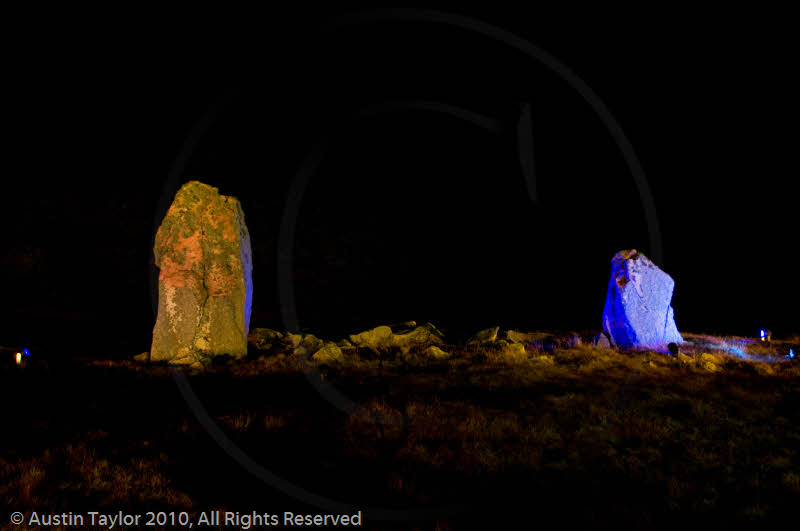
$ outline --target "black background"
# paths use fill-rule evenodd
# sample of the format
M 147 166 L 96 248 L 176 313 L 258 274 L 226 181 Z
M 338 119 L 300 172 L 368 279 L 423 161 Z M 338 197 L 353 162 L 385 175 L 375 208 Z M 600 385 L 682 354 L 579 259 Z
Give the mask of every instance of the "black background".
M 599 330 L 612 255 L 632 247 L 654 257 L 640 192 L 616 142 L 589 105 L 571 85 L 542 63 L 488 36 L 438 22 L 399 20 L 332 26 L 325 21 L 354 9 L 325 12 L 279 13 L 201 24 L 180 19 L 162 25 L 113 23 L 81 26 L 30 24 L 10 43 L 4 125 L 9 131 L 3 174 L 0 265 L 3 284 L 1 344 L 26 344 L 103 356 L 122 356 L 148 350 L 154 318 L 151 294 L 153 233 L 174 192 L 184 180 L 201 180 L 241 199 L 253 245 L 255 290 L 251 325 L 283 329 L 276 263 L 281 223 L 291 183 L 319 143 L 325 146 L 302 197 L 293 242 L 293 279 L 299 325 L 333 338 L 380 324 L 412 319 L 437 323 L 454 340 L 487 326 Z M 800 332 L 797 269 L 796 123 L 795 84 L 786 13 L 583 12 L 558 15 L 476 8 L 451 11 L 505 30 L 543 49 L 574 72 L 598 95 L 624 130 L 642 165 L 655 204 L 662 243 L 660 266 L 675 279 L 674 316 L 680 331 L 751 335 L 766 326 L 778 337 Z M 531 201 L 520 166 L 516 127 L 524 104 L 530 103 L 538 206 Z M 389 101 L 427 101 L 457 112 L 385 107 Z M 467 111 L 499 125 L 497 133 L 459 118 Z

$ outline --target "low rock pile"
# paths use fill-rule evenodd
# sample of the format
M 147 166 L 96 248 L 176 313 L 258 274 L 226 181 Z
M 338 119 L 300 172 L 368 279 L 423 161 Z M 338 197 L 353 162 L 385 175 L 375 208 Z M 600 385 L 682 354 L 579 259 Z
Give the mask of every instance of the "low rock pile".
M 441 349 L 444 345 L 443 334 L 431 323 L 417 326 L 415 322 L 411 321 L 397 325 L 390 326 L 382 325 L 350 336 L 337 342 L 325 341 L 311 334 L 282 333 L 274 330 L 263 328 L 255 328 L 248 338 L 249 345 L 258 353 L 280 352 L 300 358 L 328 364 L 343 360 L 346 353 L 365 355 L 372 358 L 385 358 L 391 353 L 398 354 L 404 358 L 417 357 L 423 359 L 445 359 L 451 355 Z

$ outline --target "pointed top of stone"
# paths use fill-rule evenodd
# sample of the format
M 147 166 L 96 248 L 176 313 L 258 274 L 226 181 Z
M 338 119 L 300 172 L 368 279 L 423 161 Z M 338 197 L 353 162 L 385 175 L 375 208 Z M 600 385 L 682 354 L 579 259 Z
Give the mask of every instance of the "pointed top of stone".
M 612 263 L 617 262 L 623 262 L 629 260 L 638 261 L 643 264 L 651 266 L 655 266 L 656 265 L 643 254 L 635 249 L 630 249 L 628 250 L 622 250 L 616 253 L 612 259 Z

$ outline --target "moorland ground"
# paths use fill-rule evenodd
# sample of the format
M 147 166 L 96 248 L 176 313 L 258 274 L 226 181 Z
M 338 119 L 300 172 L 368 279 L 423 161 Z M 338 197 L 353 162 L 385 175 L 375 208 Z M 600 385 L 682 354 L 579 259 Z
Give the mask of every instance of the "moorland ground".
M 443 347 L 453 357 L 441 360 L 370 356 L 356 350 L 337 364 L 322 365 L 281 352 L 258 353 L 248 359 L 221 361 L 200 372 L 125 361 L 74 362 L 45 370 L 3 371 L 0 393 L 4 421 L 0 481 L 5 526 L 12 511 L 50 513 L 98 511 L 186 511 L 195 519 L 200 511 L 222 511 L 323 514 L 331 512 L 301 502 L 258 479 L 219 446 L 186 402 L 171 371 L 179 370 L 223 434 L 261 466 L 305 490 L 359 508 L 434 508 L 453 503 L 464 510 L 408 522 L 379 521 L 365 516 L 364 527 L 372 529 L 440 529 L 541 527 L 552 521 L 564 529 L 576 524 L 620 528 L 763 526 L 795 521 L 800 500 L 800 367 L 796 360 L 751 361 L 707 346 L 733 343 L 733 339 L 687 335 L 693 342 L 676 358 L 653 352 L 619 352 L 587 345 L 510 355 L 505 346 Z M 333 385 L 360 406 L 349 414 L 331 405 L 311 383 Z

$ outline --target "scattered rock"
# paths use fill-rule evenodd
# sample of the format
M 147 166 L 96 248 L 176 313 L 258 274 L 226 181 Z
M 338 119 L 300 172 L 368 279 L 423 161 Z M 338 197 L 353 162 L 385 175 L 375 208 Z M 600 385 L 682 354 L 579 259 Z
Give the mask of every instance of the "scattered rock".
M 533 356 L 529 358 L 531 361 L 547 365 L 553 365 L 555 362 L 553 355 L 541 355 L 539 356 Z
M 437 337 L 441 340 L 444 341 L 444 335 L 436 326 L 429 322 L 428 322 L 423 325 L 422 326 L 429 330 L 431 334 Z
M 451 354 L 442 350 L 436 346 L 432 345 L 427 348 L 424 352 L 426 356 L 432 359 L 446 359 L 451 357 Z
M 672 342 L 667 345 L 667 349 L 670 354 L 674 356 L 676 356 L 679 352 L 679 348 L 677 344 L 673 342 Z
M 684 342 L 675 325 L 673 309 L 670 305 L 674 287 L 674 280 L 643 255 L 635 250 L 619 251 L 611 260 L 611 273 L 603 315 L 603 330 L 608 336 L 612 345 L 618 348 L 647 348 L 661 351 L 670 342 L 680 343 Z
M 391 337 L 391 345 L 399 348 L 402 353 L 407 353 L 411 350 L 421 348 L 427 345 L 442 345 L 443 341 L 440 334 L 431 324 L 416 327 L 412 330 L 404 334 L 393 334 Z
M 330 363 L 343 361 L 344 357 L 341 348 L 332 342 L 327 342 L 312 355 L 312 360 L 321 363 Z
M 608 338 L 605 333 L 601 332 L 595 336 L 593 341 L 593 345 L 600 348 L 604 348 L 611 349 L 611 344 Z
M 142 363 L 149 363 L 150 361 L 150 353 L 148 352 L 144 352 L 134 356 L 134 361 Z
M 409 332 L 418 326 L 417 325 L 416 321 L 407 321 L 405 322 L 388 325 L 394 334 L 404 334 Z
M 701 359 L 699 362 L 699 366 L 705 370 L 711 372 L 718 372 L 723 369 L 717 364 L 706 360 L 705 361 Z
M 287 332 L 283 340 L 284 345 L 288 347 L 291 350 L 298 348 L 303 340 L 305 334 L 296 334 Z
M 198 355 L 207 356 L 223 355 L 242 356 L 247 355 L 247 343 L 253 290 L 251 248 L 249 235 L 240 203 L 236 198 L 219 195 L 217 188 L 192 180 L 183 185 L 177 193 L 156 234 L 154 250 L 156 264 L 160 269 L 157 319 L 154 327 L 151 354 L 151 361 L 176 360 Z
M 571 335 L 567 337 L 566 342 L 567 340 L 566 348 L 575 348 L 582 345 L 582 340 L 580 336 L 576 334 L 571 334 Z
M 521 332 L 513 330 L 508 330 L 505 332 L 506 340 L 513 343 L 520 343 L 539 351 L 551 351 L 556 348 L 567 349 L 575 348 L 583 344 L 581 337 L 574 333 L 560 334 L 556 334 L 545 332 Z
M 389 326 L 382 325 L 370 330 L 349 336 L 350 342 L 356 346 L 366 348 L 378 353 L 387 351 L 391 348 L 397 348 L 401 353 L 405 354 L 412 350 L 417 350 L 429 345 L 443 345 L 442 333 L 432 324 L 427 323 L 424 325 L 415 327 L 402 334 L 395 334 Z
M 694 362 L 693 358 L 681 353 L 680 352 L 677 356 L 678 361 L 684 364 L 690 364 Z
M 506 340 L 517 343 L 532 343 L 538 340 L 542 340 L 543 334 L 539 333 L 531 333 L 521 332 L 513 330 L 507 330 L 505 332 Z
M 471 337 L 467 342 L 467 346 L 478 345 L 484 345 L 492 343 L 496 340 L 499 329 L 499 326 L 496 327 L 485 329 L 478 332 Z
M 351 342 L 346 339 L 341 339 L 337 344 L 337 346 L 347 348 L 352 348 L 353 346 Z
M 386 350 L 391 346 L 393 333 L 390 327 L 383 325 L 370 330 L 348 336 L 350 341 L 354 346 L 369 348 L 376 351 Z
M 249 343 L 259 350 L 268 350 L 280 343 L 285 336 L 280 332 L 266 328 L 256 328 L 249 333 L 248 338 Z
M 324 346 L 325 342 L 312 334 L 305 334 L 302 338 L 293 351 L 294 355 L 305 358 L 309 358 Z

